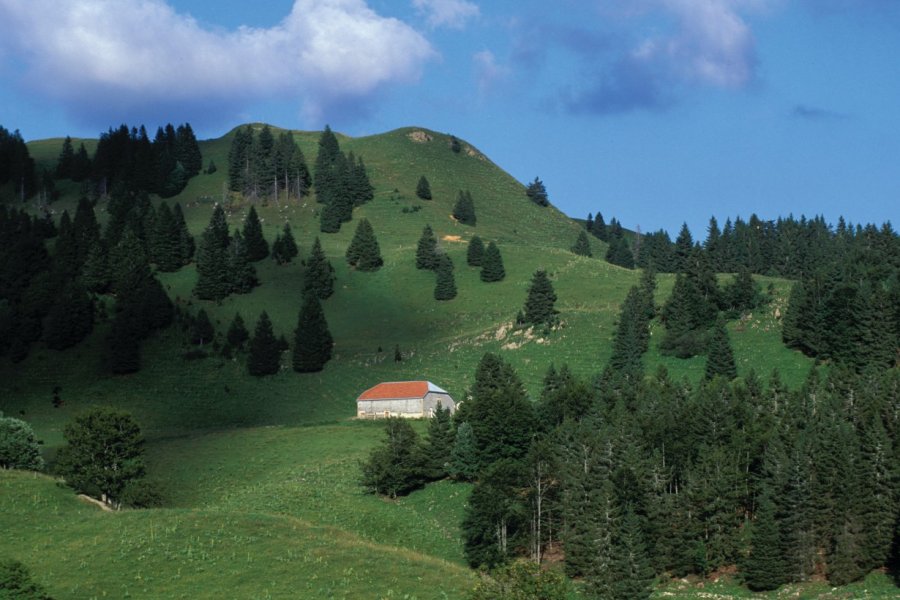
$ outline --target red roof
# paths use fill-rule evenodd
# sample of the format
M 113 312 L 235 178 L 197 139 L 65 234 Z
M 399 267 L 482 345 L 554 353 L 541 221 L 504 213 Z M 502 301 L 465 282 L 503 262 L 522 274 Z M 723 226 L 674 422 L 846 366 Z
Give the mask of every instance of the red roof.
M 409 381 L 405 382 L 391 382 L 381 383 L 365 391 L 358 398 L 358 400 L 371 400 L 401 398 L 423 398 L 429 390 L 429 383 L 426 381 Z

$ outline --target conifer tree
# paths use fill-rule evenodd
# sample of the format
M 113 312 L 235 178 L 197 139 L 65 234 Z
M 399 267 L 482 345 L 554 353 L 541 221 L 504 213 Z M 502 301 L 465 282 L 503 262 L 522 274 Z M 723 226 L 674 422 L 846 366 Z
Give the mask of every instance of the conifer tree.
M 66 136 L 61 149 L 58 159 L 55 174 L 58 179 L 71 179 L 73 176 L 73 171 L 75 156 L 72 140 L 70 136 Z
M 675 262 L 674 267 L 676 272 L 682 273 L 687 271 L 694 245 L 692 236 L 686 223 L 683 224 L 675 243 Z
M 556 323 L 558 311 L 554 310 L 557 297 L 545 270 L 537 270 L 533 276 L 524 307 L 524 322 L 536 326 L 541 325 L 549 327 Z
M 632 509 L 628 507 L 624 511 L 621 521 L 616 527 L 613 538 L 614 549 L 610 568 L 612 576 L 611 586 L 612 598 L 624 600 L 638 600 L 650 598 L 652 591 L 652 584 L 655 577 L 649 558 L 640 521 Z
M 312 247 L 309 259 L 306 260 L 306 269 L 304 283 L 304 293 L 313 293 L 320 299 L 324 300 L 332 295 L 334 291 L 334 270 L 330 262 L 324 253 L 319 238 L 316 237 Z
M 764 488 L 750 532 L 750 551 L 742 571 L 748 586 L 751 590 L 758 591 L 775 590 L 786 581 L 779 525 L 776 520 L 776 510 L 768 488 Z
M 249 374 L 256 376 L 263 376 L 277 373 L 280 365 L 280 350 L 272 328 L 272 323 L 264 310 L 258 319 L 253 336 L 249 343 L 249 353 L 247 365 Z
M 265 258 L 269 255 L 269 246 L 263 235 L 262 227 L 257 213 L 255 207 L 251 205 L 243 229 L 243 237 L 246 250 L 247 259 L 251 262 L 256 262 Z
M 453 266 L 452 259 L 446 254 L 440 254 L 437 259 L 436 275 L 437 273 L 436 284 L 434 291 L 434 299 L 441 301 L 451 300 L 457 296 L 457 290 L 453 273 Z
M 238 294 L 248 293 L 259 283 L 256 274 L 255 267 L 248 261 L 246 244 L 239 230 L 236 229 L 229 245 L 227 256 L 227 269 L 230 285 L 229 292 L 240 293 Z
M 454 479 L 460 481 L 474 481 L 478 467 L 478 459 L 471 424 L 464 422 L 457 427 L 448 467 L 448 474 Z
M 481 267 L 485 249 L 483 242 L 478 235 L 473 236 L 468 245 L 467 252 L 467 264 L 471 266 Z
M 432 200 L 432 194 L 429 182 L 423 174 L 417 183 L 416 192 L 417 197 L 424 200 Z
M 542 181 L 537 176 L 534 181 L 527 186 L 526 191 L 526 196 L 533 202 L 539 206 L 545 207 L 549 205 L 549 201 L 545 187 Z
M 499 249 L 492 240 L 485 250 L 482 260 L 482 267 L 480 275 L 482 281 L 487 282 L 493 282 L 500 281 L 505 278 L 505 271 L 501 255 Z
M 278 264 L 285 264 L 290 262 L 294 257 L 298 256 L 299 252 L 291 230 L 290 224 L 286 222 L 283 229 L 282 234 L 277 236 L 272 248 L 272 256 Z
M 249 339 L 249 333 L 246 327 L 243 319 L 239 313 L 236 313 L 230 324 L 226 334 L 226 345 L 230 352 L 239 351 L 244 350 L 245 345 Z
M 212 342 L 215 335 L 215 330 L 205 310 L 202 307 L 191 321 L 190 336 L 190 343 L 196 345 L 203 346 Z
M 737 377 L 737 371 L 733 353 L 727 331 L 725 327 L 724 320 L 720 318 L 712 330 L 710 338 L 705 374 L 705 379 L 709 380 L 717 376 L 721 376 L 730 381 Z
M 461 527 L 463 536 L 465 556 L 470 566 L 491 568 L 506 563 L 514 553 L 515 548 L 522 542 L 527 526 L 521 492 L 526 477 L 523 466 L 519 461 L 506 458 L 489 464 L 476 483 L 472 490 Z
M 100 241 L 94 246 L 90 250 L 84 265 L 82 269 L 81 278 L 82 283 L 89 292 L 102 294 L 108 291 L 111 281 L 111 273 L 109 265 L 108 253 L 105 242 Z
M 463 224 L 472 226 L 476 225 L 476 219 L 474 202 L 470 192 L 460 190 L 452 212 L 453 217 L 459 222 Z
M 368 219 L 362 218 L 358 225 L 353 238 L 346 252 L 346 258 L 349 265 L 356 268 L 357 270 L 370 272 L 378 270 L 383 264 L 378 243 L 371 225 Z
M 210 221 L 201 238 L 197 256 L 197 266 L 198 280 L 193 292 L 199 299 L 222 300 L 232 292 L 232 275 L 229 265 L 229 252 L 230 238 L 224 212 L 217 204 Z
M 640 379 L 643 374 L 642 354 L 647 350 L 649 339 L 649 320 L 645 306 L 645 301 L 640 288 L 635 286 L 630 289 L 625 301 L 622 306 L 613 340 L 612 354 L 610 358 L 609 367 L 617 373 Z
M 385 421 L 385 438 L 381 445 L 372 452 L 367 461 L 362 464 L 361 484 L 373 493 L 386 495 L 391 498 L 406 494 L 422 486 L 426 480 L 422 460 L 421 443 L 418 435 L 406 419 L 391 417 Z
M 55 303 L 49 312 L 45 323 L 44 338 L 48 347 L 57 350 L 62 350 L 77 344 L 87 336 L 93 328 L 93 303 L 86 291 L 80 284 L 74 281 L 69 281 L 63 288 Z
M 140 316 L 136 306 L 127 306 L 115 314 L 110 331 L 106 339 L 107 355 L 107 363 L 112 374 L 127 374 L 137 372 L 140 368 L 140 345 L 142 333 L 140 329 Z
M 416 269 L 435 270 L 438 265 L 437 240 L 430 225 L 426 225 L 418 242 L 416 254 Z
M 424 474 L 428 480 L 439 480 L 447 476 L 451 452 L 454 444 L 455 433 L 453 430 L 451 417 L 449 409 L 442 407 L 439 403 L 429 421 L 428 428 L 428 435 L 423 446 L 422 453 Z
M 176 202 L 172 210 L 172 213 L 179 232 L 179 244 L 181 252 L 181 256 L 182 264 L 189 264 L 193 259 L 195 251 L 195 243 L 193 237 L 188 230 L 180 204 Z
M 571 250 L 574 253 L 581 256 L 592 257 L 592 252 L 589 240 L 586 231 L 581 230 Z
M 299 314 L 297 327 L 295 331 L 295 339 L 292 362 L 294 370 L 298 372 L 314 372 L 321 371 L 332 356 L 333 340 L 329 330 L 325 315 L 318 298 L 315 294 L 305 294 L 302 306 Z

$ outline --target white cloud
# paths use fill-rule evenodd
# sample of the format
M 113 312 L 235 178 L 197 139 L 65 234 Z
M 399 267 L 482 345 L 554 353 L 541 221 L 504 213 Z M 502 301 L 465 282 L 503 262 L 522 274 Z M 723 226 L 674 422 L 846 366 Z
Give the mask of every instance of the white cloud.
M 509 75 L 509 69 L 497 63 L 495 55 L 489 50 L 483 50 L 474 54 L 473 58 L 476 80 L 479 92 L 483 94 L 489 92 L 496 83 Z
M 479 6 L 466 0 L 412 0 L 413 5 L 419 13 L 427 15 L 427 21 L 430 27 L 439 27 L 444 26 L 452 28 L 462 28 L 467 20 L 476 17 L 480 14 Z
M 295 99 L 314 115 L 326 103 L 364 97 L 385 84 L 415 80 L 435 53 L 427 40 L 402 21 L 377 15 L 363 0 L 296 0 L 290 14 L 274 27 L 225 31 L 205 29 L 189 16 L 177 13 L 165 0 L 85 0 L 77 2 L 50 0 L 0 0 L 0 50 L 17 56 L 25 66 L 31 87 L 76 107 L 92 110 L 88 103 L 139 105 L 163 102 L 219 101 L 234 104 L 276 96 Z

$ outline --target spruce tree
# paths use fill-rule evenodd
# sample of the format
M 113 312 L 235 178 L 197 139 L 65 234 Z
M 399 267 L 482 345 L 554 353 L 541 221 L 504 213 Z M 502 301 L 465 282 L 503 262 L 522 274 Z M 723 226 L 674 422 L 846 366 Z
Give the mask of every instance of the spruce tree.
M 193 260 L 196 249 L 194 239 L 188 229 L 179 203 L 175 203 L 172 212 L 175 221 L 179 232 L 179 242 L 182 264 L 188 264 Z
M 221 206 L 217 205 L 207 226 L 202 235 L 197 256 L 197 266 L 198 280 L 193 292 L 198 298 L 221 301 L 232 292 L 232 274 L 230 270 L 228 249 L 231 240 L 228 234 L 228 228 L 224 213 Z
M 332 356 L 333 340 L 328 327 L 324 312 L 318 298 L 315 294 L 305 294 L 302 306 L 299 314 L 297 327 L 295 331 L 295 339 L 292 362 L 294 370 L 298 372 L 314 372 L 321 371 Z
M 248 293 L 259 283 L 256 274 L 255 267 L 248 261 L 246 246 L 240 231 L 236 229 L 234 235 L 231 240 L 228 250 L 227 266 L 230 282 L 230 292 L 239 293 L 239 294 Z
M 524 307 L 524 322 L 536 326 L 544 325 L 547 329 L 556 323 L 558 311 L 555 310 L 556 294 L 545 270 L 537 270 L 533 276 Z
M 581 230 L 571 250 L 574 253 L 581 256 L 592 257 L 592 252 L 589 239 L 588 239 L 586 231 Z
M 306 268 L 304 282 L 304 293 L 313 293 L 320 299 L 325 299 L 331 296 L 334 291 L 334 269 L 325 254 L 321 246 L 320 239 L 316 237 L 313 244 L 309 259 L 305 260 Z
M 196 345 L 203 346 L 212 342 L 215 336 L 215 330 L 205 310 L 202 307 L 191 321 L 191 326 L 189 334 L 190 343 Z
M 520 491 L 526 478 L 523 466 L 518 460 L 501 459 L 487 465 L 472 490 L 461 527 L 463 536 L 465 557 L 470 566 L 492 568 L 508 561 L 522 542 L 527 526 L 523 501 Z
M 247 363 L 249 375 L 257 376 L 263 376 L 277 373 L 280 365 L 280 350 L 272 328 L 272 323 L 264 310 L 258 319 L 254 333 L 249 343 L 249 354 Z
M 642 354 L 646 351 L 649 339 L 649 319 L 647 315 L 641 289 L 634 285 L 630 290 L 620 312 L 613 340 L 612 353 L 610 358 L 609 367 L 618 374 L 622 374 L 638 380 L 643 374 Z
M 102 294 L 107 292 L 111 283 L 112 274 L 110 270 L 108 253 L 105 242 L 101 241 L 92 247 L 83 266 L 81 276 L 81 282 L 89 292 Z
M 346 258 L 349 265 L 356 268 L 357 270 L 369 272 L 378 270 L 383 264 L 378 243 L 371 225 L 368 219 L 362 218 L 358 225 L 353 238 L 346 252 Z
M 457 290 L 453 273 L 453 266 L 452 259 L 446 254 L 442 254 L 437 257 L 436 280 L 436 285 L 434 291 L 434 299 L 441 301 L 451 300 L 457 296 Z
M 230 324 L 226 334 L 226 345 L 230 352 L 244 350 L 245 345 L 249 339 L 249 333 L 246 327 L 243 319 L 239 313 L 236 313 Z
M 708 354 L 705 373 L 705 379 L 709 380 L 717 376 L 721 376 L 730 381 L 737 377 L 737 370 L 731 345 L 725 325 L 724 320 L 720 318 L 712 330 L 707 354 Z
M 452 212 L 453 217 L 460 223 L 473 226 L 476 225 L 476 219 L 474 203 L 472 196 L 470 192 L 460 190 Z
M 474 481 L 478 470 L 478 456 L 470 423 L 464 422 L 457 427 L 448 467 L 448 474 L 457 481 Z
M 429 421 L 428 428 L 428 434 L 422 450 L 424 473 L 427 479 L 432 480 L 442 479 L 448 475 L 448 468 L 452 450 L 454 445 L 455 433 L 452 426 L 452 421 L 449 409 L 442 407 L 439 403 Z
M 610 569 L 612 573 L 611 589 L 613 598 L 624 600 L 639 600 L 651 598 L 652 584 L 655 576 L 646 547 L 640 520 L 630 507 L 625 510 L 621 520 L 615 529 L 613 540 L 614 549 Z
M 539 206 L 545 207 L 549 205 L 549 201 L 545 186 L 537 176 L 534 181 L 529 184 L 526 189 L 526 196 L 533 202 Z
M 438 265 L 437 240 L 430 225 L 426 225 L 418 242 L 416 254 L 416 269 L 435 270 Z
M 406 494 L 422 486 L 426 479 L 422 462 L 421 443 L 418 435 L 407 420 L 397 417 L 390 417 L 385 422 L 385 438 L 381 445 L 373 450 L 368 459 L 361 466 L 361 484 L 373 493 L 380 494 L 393 498 Z
M 62 350 L 77 344 L 87 336 L 93 328 L 93 321 L 94 313 L 92 300 L 83 287 L 74 281 L 70 281 L 63 288 L 55 303 L 47 316 L 44 329 L 44 339 L 49 349 Z
M 432 200 L 432 194 L 429 182 L 423 174 L 417 183 L 416 192 L 417 197 L 424 200 Z
M 485 249 L 485 247 L 483 242 L 478 235 L 473 236 L 468 245 L 467 252 L 467 264 L 471 266 L 481 267 Z
M 247 259 L 251 262 L 256 262 L 265 258 L 269 255 L 269 246 L 263 235 L 262 227 L 255 206 L 251 206 L 243 226 L 243 236 L 246 249 Z
M 494 282 L 503 280 L 505 277 L 505 271 L 501 255 L 499 249 L 495 243 L 491 240 L 485 250 L 482 260 L 482 267 L 480 275 L 482 281 L 487 282 Z
M 764 487 L 762 495 L 758 503 L 755 520 L 751 523 L 749 549 L 749 554 L 742 569 L 745 581 L 750 589 L 756 591 L 764 591 L 777 589 L 781 585 L 787 582 L 779 525 L 776 519 L 776 509 L 768 489 Z
M 73 170 L 75 155 L 71 137 L 67 136 L 64 141 L 58 159 L 55 174 L 58 179 L 71 179 L 73 176 Z

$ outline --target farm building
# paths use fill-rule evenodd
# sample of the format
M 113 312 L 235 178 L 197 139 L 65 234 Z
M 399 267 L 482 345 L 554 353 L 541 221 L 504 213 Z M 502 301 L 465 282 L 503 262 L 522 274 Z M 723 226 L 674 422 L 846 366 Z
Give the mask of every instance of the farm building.
M 389 382 L 381 383 L 363 392 L 357 399 L 358 418 L 381 418 L 393 416 L 416 418 L 428 418 L 433 415 L 438 403 L 452 413 L 456 410 L 456 404 L 448 392 L 428 381 L 407 381 L 403 382 Z

